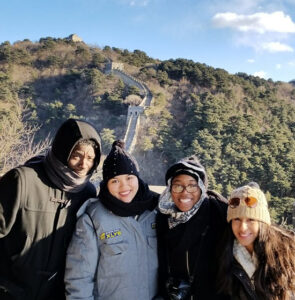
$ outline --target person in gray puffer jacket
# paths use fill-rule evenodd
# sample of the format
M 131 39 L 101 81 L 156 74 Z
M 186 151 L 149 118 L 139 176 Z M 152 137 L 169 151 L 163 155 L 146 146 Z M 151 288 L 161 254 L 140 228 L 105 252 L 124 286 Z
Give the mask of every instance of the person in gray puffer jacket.
M 60 126 L 55 136 L 51 147 L 45 156 L 33 157 L 22 166 L 12 169 L 3 176 L 0 181 L 0 300 L 65 300 L 64 285 L 64 275 L 66 251 L 74 230 L 76 221 L 76 214 L 80 206 L 88 199 L 96 196 L 95 186 L 89 182 L 90 177 L 96 169 L 100 160 L 100 138 L 98 132 L 90 123 L 81 120 L 69 119 Z
M 79 210 L 79 217 L 73 237 L 67 252 L 65 276 L 66 296 L 68 300 L 74 299 L 101 300 L 150 300 L 155 298 L 157 294 L 157 279 L 158 267 L 156 229 L 155 225 L 157 200 L 159 195 L 149 190 L 148 186 L 139 177 L 137 162 L 126 152 L 122 141 L 115 141 L 103 165 L 103 180 L 100 185 L 100 191 L 97 199 L 89 199 L 88 203 Z

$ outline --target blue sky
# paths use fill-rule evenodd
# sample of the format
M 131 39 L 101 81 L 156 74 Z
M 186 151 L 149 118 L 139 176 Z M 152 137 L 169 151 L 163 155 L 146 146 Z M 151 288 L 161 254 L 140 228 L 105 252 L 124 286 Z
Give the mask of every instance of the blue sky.
M 145 52 L 148 56 L 162 60 L 181 58 L 191 59 L 196 62 L 204 63 L 215 68 L 222 68 L 231 73 L 243 72 L 269 79 L 287 81 L 295 79 L 295 0 L 117 0 L 12 0 L 6 1 L 2 0 L 0 12 L 0 42 L 9 41 L 13 43 L 18 40 L 29 39 L 35 43 L 42 37 L 64 38 L 75 32 L 89 45 L 103 47 L 107 45 L 131 51 L 138 49 Z

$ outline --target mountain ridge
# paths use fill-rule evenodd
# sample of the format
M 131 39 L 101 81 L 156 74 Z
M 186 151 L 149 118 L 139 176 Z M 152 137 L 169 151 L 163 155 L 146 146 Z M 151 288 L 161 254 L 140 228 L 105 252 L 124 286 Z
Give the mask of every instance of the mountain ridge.
M 146 84 L 153 94 L 153 101 L 142 117 L 134 154 L 141 166 L 141 176 L 152 185 L 162 185 L 164 181 L 164 174 L 168 165 L 185 156 L 196 154 L 205 166 L 210 178 L 210 186 L 227 196 L 232 188 L 253 180 L 257 181 L 266 193 L 276 220 L 290 219 L 295 192 L 294 176 L 295 156 L 295 94 L 294 83 L 275 82 L 243 73 L 231 74 L 224 70 L 182 58 L 164 61 L 153 59 L 140 50 L 129 51 L 107 46 L 102 49 L 66 39 L 58 39 L 47 37 L 34 42 L 26 40 L 12 44 L 5 42 L 0 45 L 0 122 L 6 118 L 13 120 L 16 103 L 22 103 L 24 122 L 41 127 L 36 134 L 36 141 L 42 140 L 48 133 L 52 134 L 61 122 L 69 117 L 85 118 L 94 123 L 102 136 L 104 153 L 107 153 L 113 140 L 124 137 L 128 107 L 129 104 L 138 105 L 143 98 L 137 86 L 128 86 L 116 76 L 104 73 L 106 65 L 110 60 L 124 64 L 124 71 Z

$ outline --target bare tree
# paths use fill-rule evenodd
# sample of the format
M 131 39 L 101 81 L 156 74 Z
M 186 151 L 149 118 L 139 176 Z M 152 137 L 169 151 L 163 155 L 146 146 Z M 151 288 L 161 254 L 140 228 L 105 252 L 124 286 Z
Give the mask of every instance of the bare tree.
M 32 157 L 43 153 L 50 147 L 51 141 L 48 136 L 43 140 L 37 143 L 34 143 L 34 137 L 39 128 L 36 126 L 32 126 L 25 122 L 24 123 L 22 116 L 23 110 L 22 105 L 18 104 L 14 107 L 14 111 L 8 115 L 0 116 L 0 176 L 2 175 L 12 168 L 22 164 L 27 160 Z

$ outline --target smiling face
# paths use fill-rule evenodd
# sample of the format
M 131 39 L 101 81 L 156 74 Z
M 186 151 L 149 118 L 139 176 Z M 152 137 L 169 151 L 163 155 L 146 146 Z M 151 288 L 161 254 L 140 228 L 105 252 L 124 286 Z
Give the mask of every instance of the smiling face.
M 232 220 L 232 230 L 234 235 L 241 245 L 243 245 L 250 252 L 248 253 L 252 253 L 254 248 L 254 242 L 257 237 L 259 233 L 259 221 L 247 218 L 236 218 Z
M 87 175 L 94 165 L 95 159 L 95 151 L 92 145 L 86 144 L 80 144 L 76 145 L 72 152 L 68 161 L 68 167 L 74 171 L 79 177 L 83 177 Z
M 174 192 L 173 190 L 174 188 L 171 189 L 171 195 L 174 202 L 176 206 L 179 210 L 184 212 L 188 211 L 200 200 L 201 194 L 201 190 L 195 178 L 189 175 L 185 174 L 180 174 L 173 178 L 172 182 L 172 186 L 176 186 L 176 190 L 178 186 L 187 187 L 182 190 L 182 192 Z M 188 185 L 189 186 L 189 190 L 192 189 L 197 191 L 192 192 L 188 192 L 187 189 Z
M 124 175 L 119 175 L 112 178 L 107 182 L 107 187 L 111 195 L 122 201 L 126 203 L 130 203 L 133 199 L 138 191 L 139 185 L 137 176 L 128 174 L 122 174 Z

